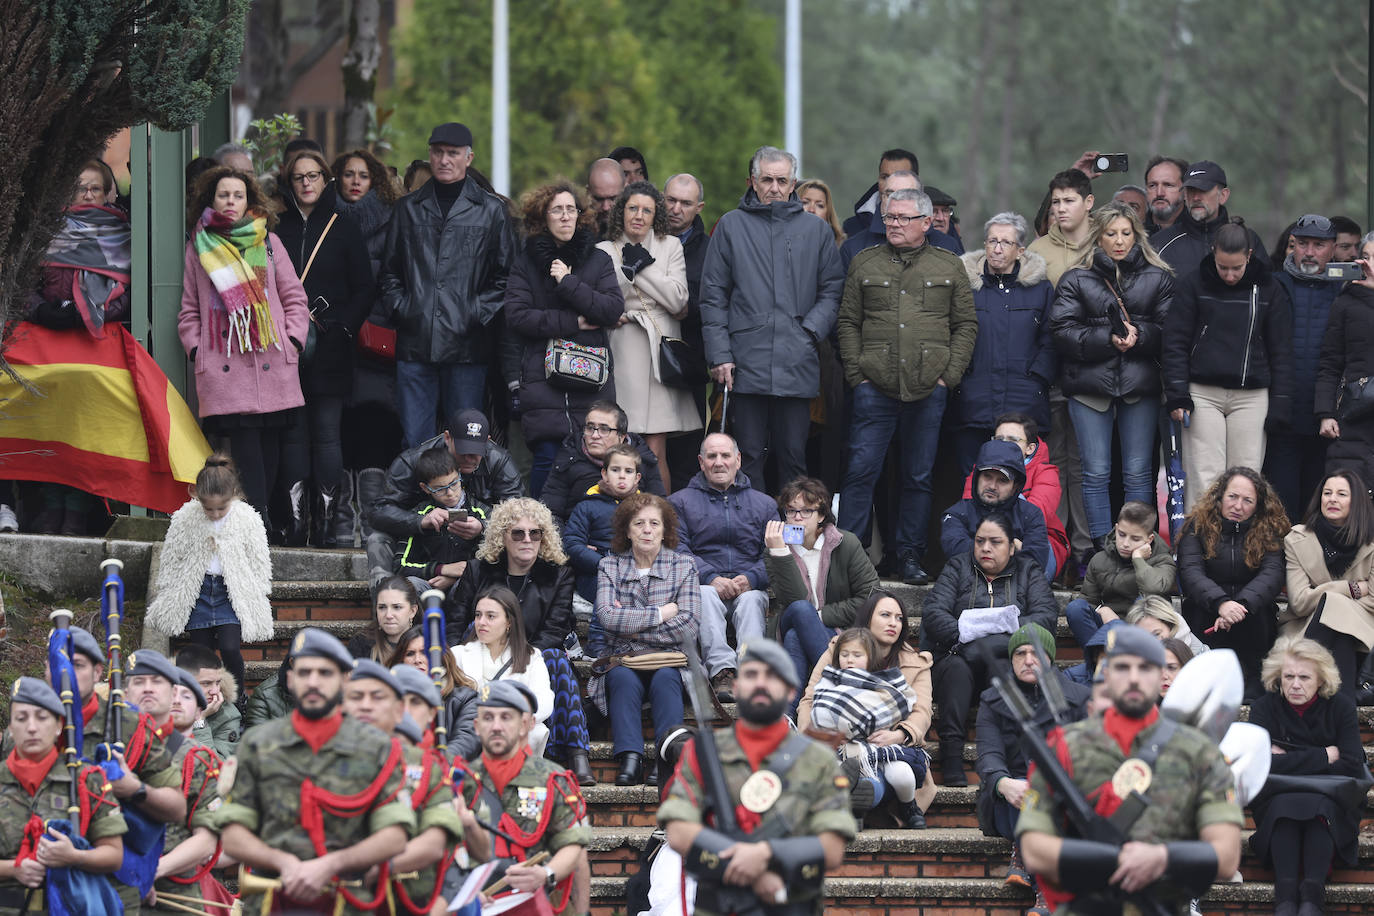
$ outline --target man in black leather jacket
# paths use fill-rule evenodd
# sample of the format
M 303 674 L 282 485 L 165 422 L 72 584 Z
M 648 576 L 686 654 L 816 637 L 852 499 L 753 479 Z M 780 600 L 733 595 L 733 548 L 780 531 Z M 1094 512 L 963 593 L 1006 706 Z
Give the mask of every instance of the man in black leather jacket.
M 459 410 L 450 417 L 447 429 L 441 434 L 401 453 L 390 465 L 384 490 L 371 506 L 365 508 L 373 531 L 366 543 L 369 569 L 369 582 L 374 588 L 381 580 L 394 573 L 395 540 L 420 534 L 421 517 L 414 512 L 414 505 L 427 498 L 414 474 L 415 463 L 425 450 L 446 446 L 452 453 L 461 476 L 462 486 L 472 499 L 494 506 L 507 499 L 524 495 L 524 487 L 515 461 L 507 451 L 489 439 L 489 423 L 479 410 Z M 476 539 L 482 535 L 483 523 L 473 515 L 463 520 L 450 522 L 450 530 L 465 538 Z
M 460 123 L 436 126 L 429 140 L 432 180 L 395 204 L 379 269 L 382 309 L 397 331 L 397 405 L 407 447 L 414 447 L 433 436 L 436 424 L 435 405 L 439 404 L 445 417 L 461 409 L 481 407 L 489 357 L 497 343 L 492 323 L 503 303 L 508 272 L 514 256 L 515 236 L 505 204 L 466 175 L 473 156 L 471 131 Z

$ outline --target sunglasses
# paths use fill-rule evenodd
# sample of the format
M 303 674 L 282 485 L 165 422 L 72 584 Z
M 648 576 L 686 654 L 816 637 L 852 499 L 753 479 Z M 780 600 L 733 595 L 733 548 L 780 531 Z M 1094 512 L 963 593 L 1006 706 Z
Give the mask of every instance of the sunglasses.
M 517 542 L 529 541 L 532 542 L 540 542 L 542 539 L 542 529 L 526 529 L 514 528 L 509 530 L 509 534 L 512 539 Z

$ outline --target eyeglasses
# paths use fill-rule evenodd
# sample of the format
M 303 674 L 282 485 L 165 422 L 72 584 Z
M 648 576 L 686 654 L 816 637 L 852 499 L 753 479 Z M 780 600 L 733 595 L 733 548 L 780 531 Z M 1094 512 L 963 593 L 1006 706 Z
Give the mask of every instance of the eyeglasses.
M 101 185 L 83 185 L 78 187 L 77 192 L 77 196 L 97 196 L 104 193 L 104 187 Z
M 1022 443 L 1026 441 L 1023 437 L 1020 437 L 1008 435 L 995 435 L 991 437 L 991 441 Z
M 561 217 L 566 216 L 575 217 L 580 214 L 581 210 L 575 206 L 562 206 L 550 208 L 549 215 L 555 217 Z
M 813 517 L 819 511 L 814 508 L 798 508 L 788 507 L 783 510 L 785 517 L 801 520 Z
M 903 215 L 885 214 L 882 219 L 885 224 L 904 227 L 916 220 L 928 218 L 926 215 L 907 216 Z
M 614 433 L 618 434 L 620 430 L 603 424 L 586 423 L 583 428 L 585 433 L 589 436 L 600 436 L 605 437 Z
M 445 485 L 435 487 L 427 484 L 422 484 L 422 488 L 426 491 L 434 495 L 442 495 L 447 494 L 456 488 L 461 488 L 461 477 Z
M 1014 241 L 1007 241 L 996 239 L 985 239 L 985 247 L 989 249 L 997 249 L 1012 248 L 1019 247 L 1018 243 Z
M 537 528 L 533 529 L 528 529 L 512 528 L 508 532 L 512 540 L 518 542 L 540 542 L 542 539 L 542 529 Z
M 291 176 L 292 182 L 299 184 L 308 183 L 312 183 L 320 179 L 323 175 L 323 171 L 310 171 L 312 172 L 300 173 Z

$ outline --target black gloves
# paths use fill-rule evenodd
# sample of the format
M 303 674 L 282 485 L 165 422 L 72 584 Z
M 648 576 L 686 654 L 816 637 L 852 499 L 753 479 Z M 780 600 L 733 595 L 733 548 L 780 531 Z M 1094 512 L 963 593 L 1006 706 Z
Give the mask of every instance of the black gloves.
M 639 271 L 652 264 L 656 261 L 643 246 L 638 244 L 626 244 L 622 251 L 622 272 L 628 280 L 633 281 Z

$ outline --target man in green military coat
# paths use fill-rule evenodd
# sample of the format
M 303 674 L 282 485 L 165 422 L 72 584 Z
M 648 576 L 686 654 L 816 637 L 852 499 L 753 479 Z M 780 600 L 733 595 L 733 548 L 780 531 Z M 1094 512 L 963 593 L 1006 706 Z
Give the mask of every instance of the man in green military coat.
M 822 913 L 825 902 L 820 879 L 843 862 L 845 845 L 858 831 L 849 804 L 849 784 L 830 749 L 792 730 L 783 714 L 800 685 L 795 666 L 780 645 L 767 639 L 753 638 L 739 648 L 736 687 L 740 719 L 733 727 L 713 730 L 720 761 L 741 832 L 756 839 L 727 837 L 716 831 L 719 822 L 706 791 L 695 738 L 684 750 L 657 815 L 670 847 L 683 856 L 684 868 L 698 879 L 696 913 L 708 916 L 727 910 L 721 893 L 728 886 L 751 889 L 767 913 L 786 904 L 788 912 Z
M 402 737 L 406 789 L 417 817 L 417 833 L 407 843 L 404 851 L 390 861 L 390 876 L 398 912 L 426 916 L 440 888 L 437 881 L 437 866 L 463 838 L 463 826 L 453 804 L 454 794 L 444 761 L 433 751 L 424 751 Z M 343 708 L 346 716 L 375 727 L 386 734 L 397 734 L 405 715 L 403 686 L 392 672 L 371 659 L 358 659 L 345 686 Z M 407 668 L 418 676 L 424 677 L 417 669 Z
M 280 877 L 277 899 L 294 910 L 362 914 L 384 889 L 361 881 L 365 872 L 402 852 L 417 823 L 404 787 L 405 769 L 398 741 L 374 728 L 343 716 L 339 709 L 346 677 L 354 661 L 339 640 L 322 630 L 309 627 L 296 635 L 289 652 L 296 709 L 292 714 L 251 729 L 240 742 L 236 774 L 230 786 L 220 785 L 226 799 L 218 818 L 225 852 L 263 876 Z
M 1071 763 L 1064 768 L 1098 814 L 1122 825 L 1123 803 L 1137 791 L 1148 803 L 1125 829 L 1126 841 L 1122 846 L 1076 838 L 1068 829 L 1041 768 L 1032 771 L 1016 829 L 1025 865 L 1040 877 L 1043 891 L 1057 914 L 1122 911 L 1135 895 L 1151 898 L 1173 913 L 1188 914 L 1190 898 L 1200 896 L 1214 880 L 1229 880 L 1239 865 L 1243 812 L 1236 799 L 1234 776 L 1216 744 L 1203 732 L 1161 717 L 1157 708 L 1165 658 L 1163 647 L 1151 634 L 1132 625 L 1112 629 L 1104 653 L 1104 680 L 1114 703 L 1101 718 L 1075 723 L 1049 735 L 1050 747 Z

